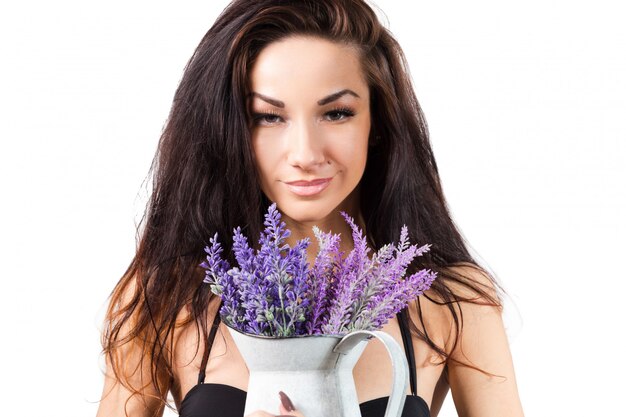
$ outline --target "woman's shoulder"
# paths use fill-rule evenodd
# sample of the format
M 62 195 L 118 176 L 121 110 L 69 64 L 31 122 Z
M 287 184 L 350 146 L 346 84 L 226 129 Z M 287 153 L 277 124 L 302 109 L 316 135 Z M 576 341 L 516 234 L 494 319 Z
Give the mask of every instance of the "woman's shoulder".
M 501 289 L 495 280 L 487 271 L 473 264 L 459 264 L 447 270 L 453 277 L 449 282 L 449 287 L 456 300 L 449 304 L 448 315 L 451 321 L 448 327 L 451 331 L 446 344 L 447 379 L 455 397 L 455 405 L 460 414 L 482 415 L 488 408 L 493 415 L 522 415 L 515 379 L 511 354 L 502 315 L 502 304 L 499 295 Z M 498 398 L 497 403 L 489 402 L 494 398 Z
M 205 334 L 201 329 L 201 320 L 198 320 L 194 313 L 191 304 L 187 304 L 182 307 L 177 316 L 176 323 L 172 337 L 172 364 L 173 382 L 171 390 L 175 401 L 179 406 L 184 394 L 193 386 L 197 383 L 198 374 L 202 365 L 202 359 L 208 346 Z M 207 307 L 203 313 L 204 319 L 208 328 L 210 328 L 219 311 L 220 301 L 219 297 L 213 296 L 209 299 Z
M 481 267 L 468 262 L 451 264 L 438 273 L 439 285 L 432 287 L 416 300 L 409 304 L 408 309 L 413 322 L 421 332 L 426 333 L 433 342 L 444 350 L 448 355 L 452 352 L 459 335 L 454 331 L 457 327 L 462 332 L 465 325 L 480 319 L 481 315 L 499 314 L 501 310 L 498 293 L 498 286 L 492 277 Z
M 200 331 L 200 326 L 204 320 L 208 331 L 219 313 L 220 303 L 220 298 L 217 296 L 210 296 L 205 310 L 201 313 L 203 320 L 200 320 L 193 311 L 193 306 L 189 303 L 182 306 L 176 317 L 176 323 L 174 327 L 173 338 L 174 346 L 187 345 L 192 344 L 203 348 L 204 339 L 202 331 Z M 185 350 L 174 348 L 175 352 Z M 194 351 L 194 355 L 198 353 Z
M 439 305 L 456 304 L 461 306 L 468 304 L 490 305 L 496 307 L 500 306 L 500 288 L 494 277 L 483 268 L 473 263 L 467 262 L 458 262 L 439 269 L 437 280 L 440 282 L 424 293 L 431 301 Z

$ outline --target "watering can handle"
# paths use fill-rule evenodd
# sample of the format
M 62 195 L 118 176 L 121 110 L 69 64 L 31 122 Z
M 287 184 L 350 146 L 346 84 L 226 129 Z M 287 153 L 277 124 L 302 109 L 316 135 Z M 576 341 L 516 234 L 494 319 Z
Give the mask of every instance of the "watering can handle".
M 394 338 L 382 331 L 378 331 L 359 330 L 350 333 L 343 337 L 341 341 L 334 347 L 334 352 L 344 354 L 348 353 L 351 349 L 364 340 L 374 337 L 380 340 L 385 347 L 391 358 L 393 369 L 393 383 L 391 392 L 384 417 L 400 417 L 402 413 L 406 397 L 406 393 L 408 386 L 408 365 L 407 360 L 403 351 Z

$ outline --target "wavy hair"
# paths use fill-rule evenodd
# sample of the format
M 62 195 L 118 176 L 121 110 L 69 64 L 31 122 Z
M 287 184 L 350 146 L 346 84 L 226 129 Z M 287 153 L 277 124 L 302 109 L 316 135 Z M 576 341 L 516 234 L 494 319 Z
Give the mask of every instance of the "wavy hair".
M 483 271 L 494 286 L 496 280 L 473 259 L 447 208 L 424 117 L 415 95 L 404 54 L 391 33 L 380 23 L 374 10 L 363 0 L 234 0 L 221 14 L 202 39 L 186 66 L 178 88 L 151 167 L 152 192 L 138 229 L 138 243 L 135 256 L 112 293 L 102 336 L 103 349 L 117 380 L 136 395 L 143 395 L 142 388 L 130 383 L 129 376 L 138 370 L 125 368 L 122 350 L 129 347 L 151 371 L 151 377 L 142 385 L 152 384 L 165 405 L 172 380 L 173 335 L 180 312 L 189 312 L 184 325 L 195 324 L 198 335 L 207 336 L 206 313 L 211 293 L 203 283 L 204 273 L 199 267 L 208 238 L 217 232 L 232 265 L 230 233 L 239 225 L 248 236 L 258 236 L 263 227 L 263 215 L 270 203 L 262 193 L 253 160 L 247 102 L 250 70 L 261 50 L 269 44 L 292 35 L 312 36 L 357 47 L 371 99 L 371 146 L 361 184 L 361 208 L 371 246 L 377 250 L 383 243 L 394 241 L 396 232 L 406 223 L 411 242 L 432 243 L 431 251 L 419 258 L 412 268 L 430 268 L 440 275 L 425 297 L 448 308 L 453 319 L 454 349 L 462 326 L 462 313 L 458 302 L 467 301 L 500 306 L 500 302 L 489 286 L 451 270 L 450 265 L 467 264 Z M 411 322 L 411 331 L 438 352 L 444 362 L 450 355 L 426 334 Z M 417 319 L 425 330 L 419 299 Z M 459 288 L 470 290 L 472 297 L 462 297 Z

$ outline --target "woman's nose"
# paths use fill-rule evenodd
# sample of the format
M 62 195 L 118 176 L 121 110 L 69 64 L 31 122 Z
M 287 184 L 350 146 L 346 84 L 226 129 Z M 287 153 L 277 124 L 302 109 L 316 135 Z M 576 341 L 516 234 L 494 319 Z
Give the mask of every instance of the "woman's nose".
M 309 170 L 323 163 L 325 159 L 324 155 L 323 138 L 318 128 L 312 122 L 298 122 L 293 123 L 288 134 L 288 163 L 293 166 L 297 166 L 304 170 Z

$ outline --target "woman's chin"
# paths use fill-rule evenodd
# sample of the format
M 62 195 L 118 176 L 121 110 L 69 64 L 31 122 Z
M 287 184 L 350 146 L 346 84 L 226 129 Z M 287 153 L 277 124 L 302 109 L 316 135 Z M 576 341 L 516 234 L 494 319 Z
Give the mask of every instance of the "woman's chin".
M 283 202 L 283 204 L 277 203 L 277 206 L 280 212 L 294 222 L 306 224 L 323 222 L 337 207 L 326 202 L 310 200 L 312 201 L 295 201 Z

